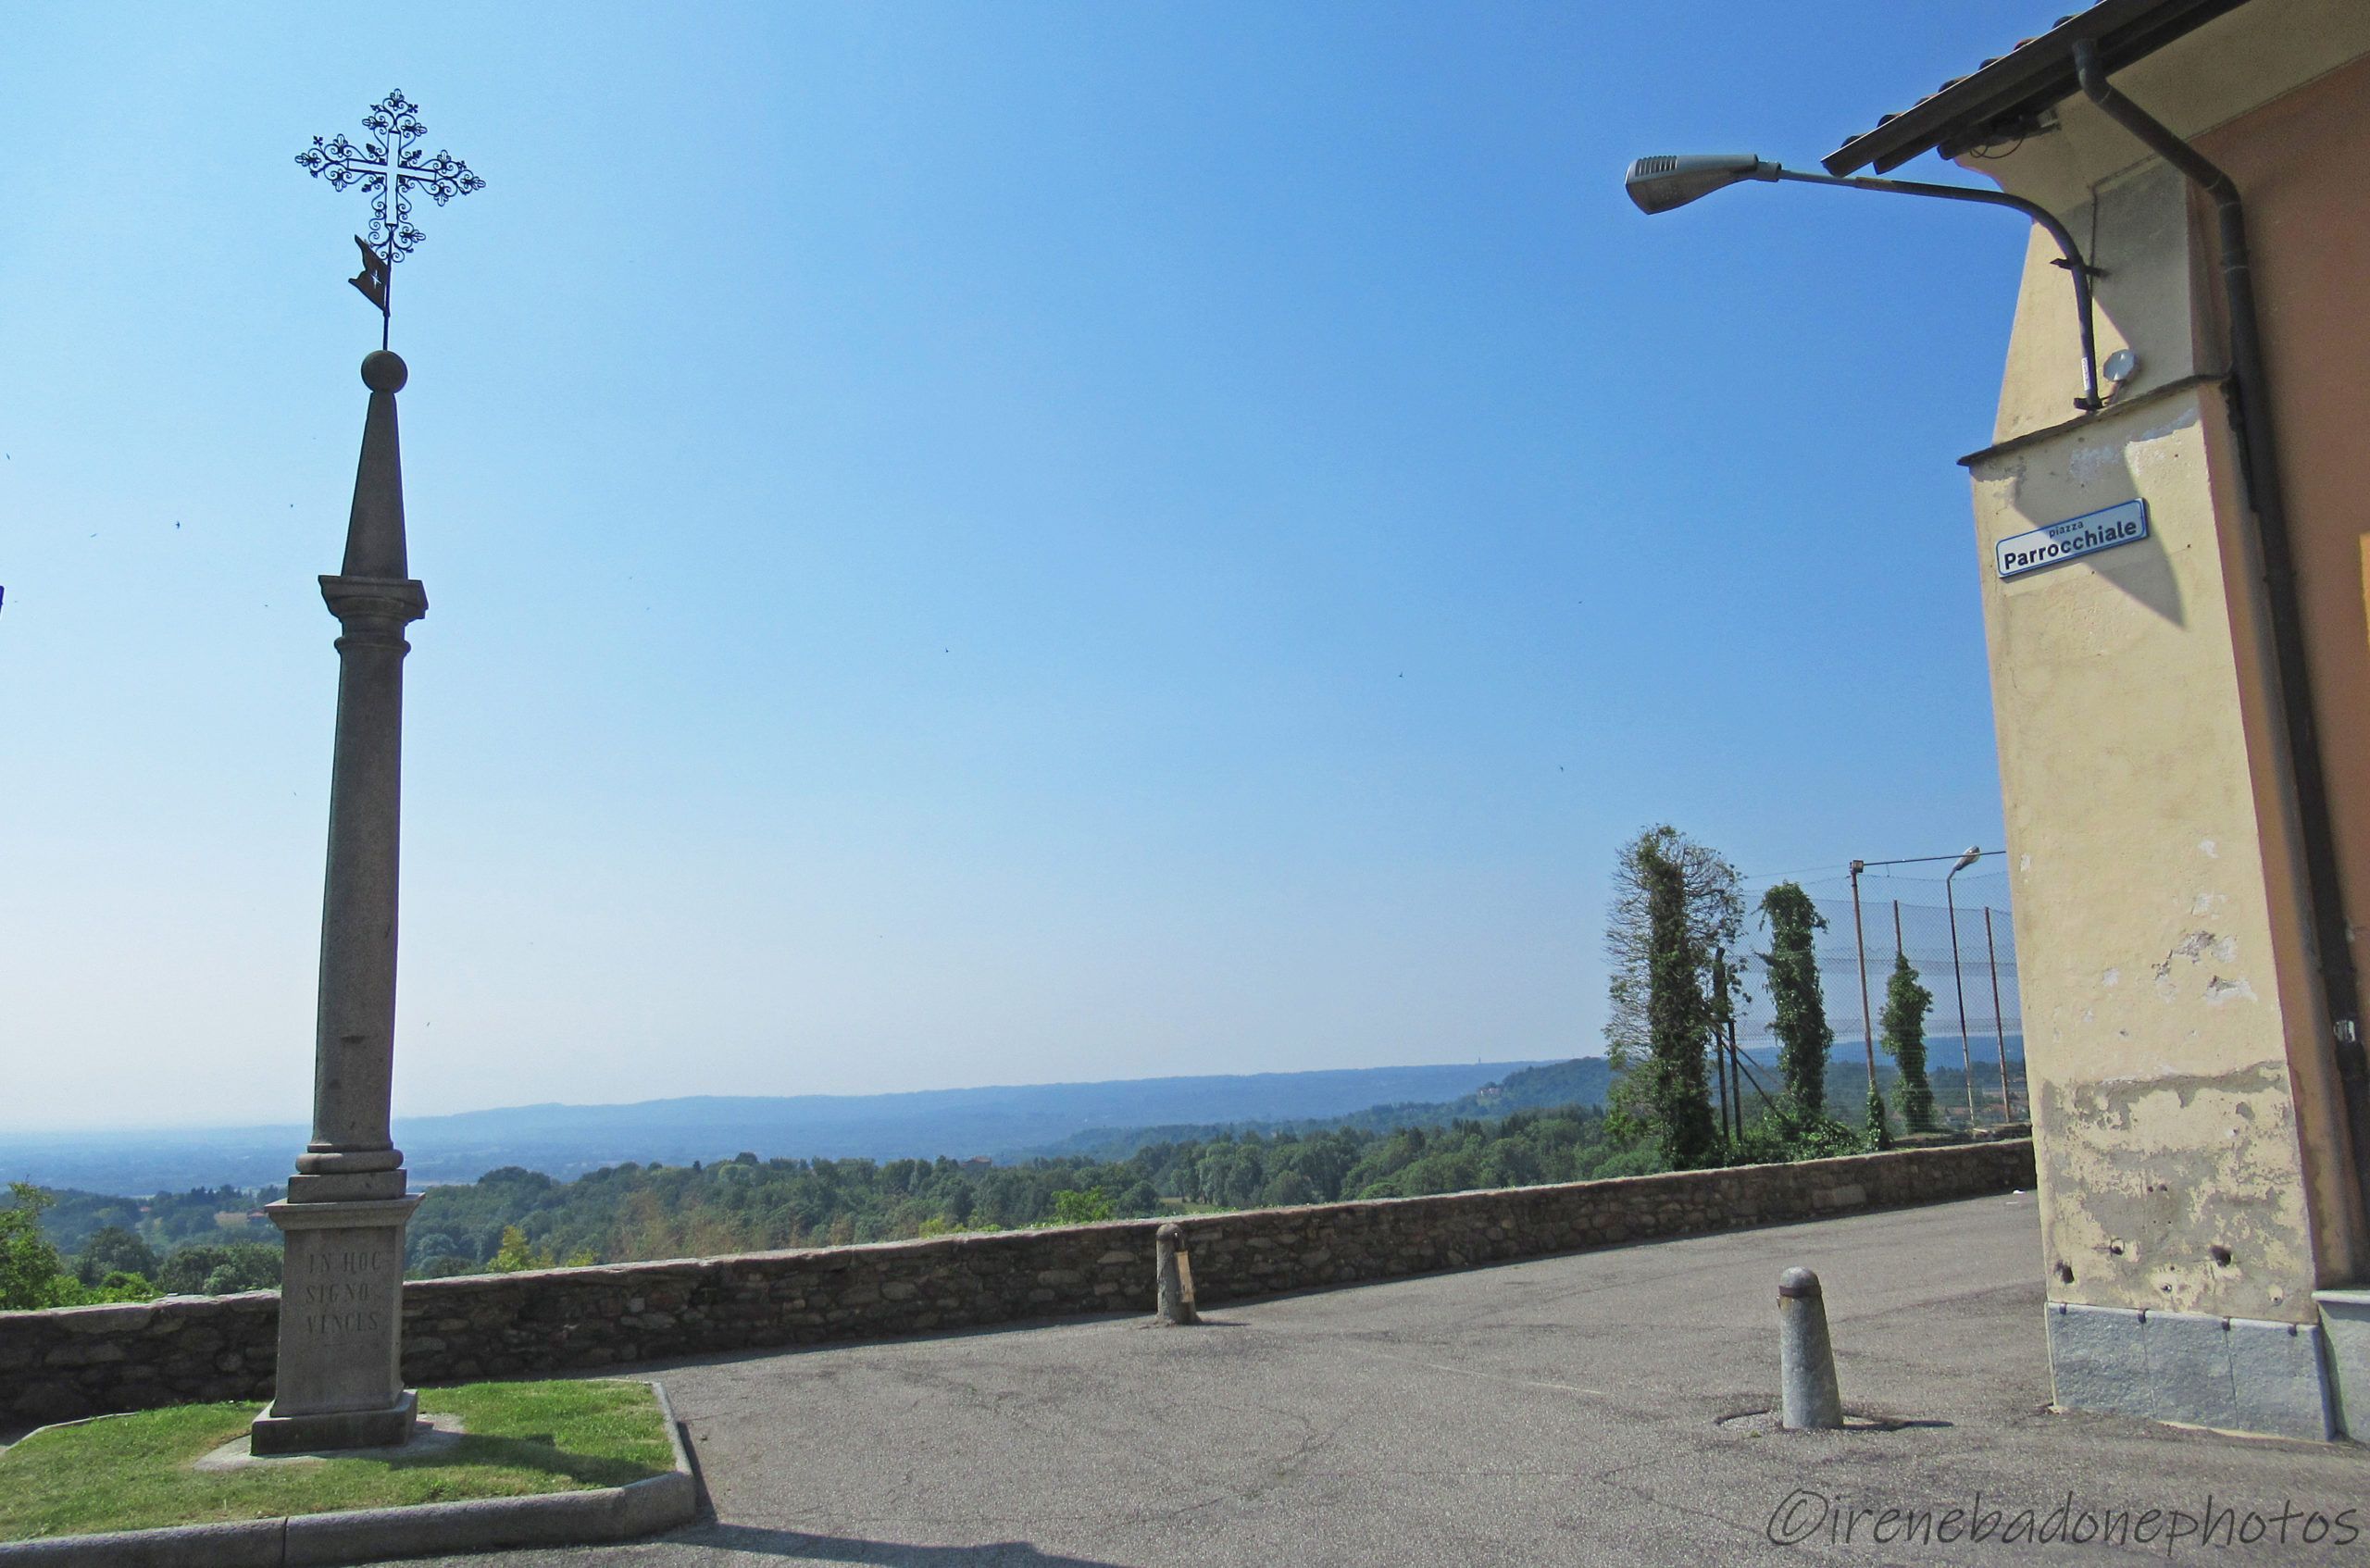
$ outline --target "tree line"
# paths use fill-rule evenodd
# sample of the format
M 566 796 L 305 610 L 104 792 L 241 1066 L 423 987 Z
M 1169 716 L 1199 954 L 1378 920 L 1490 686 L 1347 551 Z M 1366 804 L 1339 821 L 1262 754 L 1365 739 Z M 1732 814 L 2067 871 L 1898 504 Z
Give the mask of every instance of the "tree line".
M 10 1204 L 0 1208 L 0 1312 L 152 1300 L 162 1294 L 224 1294 L 279 1286 L 281 1251 L 277 1242 L 207 1242 L 194 1226 L 158 1226 L 156 1243 L 135 1227 L 144 1222 L 135 1202 L 91 1193 L 56 1194 L 27 1183 L 10 1183 Z M 78 1225 L 71 1213 L 61 1223 L 53 1220 L 52 1210 L 120 1206 L 131 1224 Z M 253 1197 L 231 1188 L 200 1189 L 193 1196 L 210 1201 L 232 1196 L 243 1206 Z M 58 1245 L 58 1230 L 80 1240 L 71 1251 Z M 208 1208 L 208 1232 L 219 1235 Z
M 415 1277 L 896 1239 L 954 1233 L 1581 1180 L 1653 1172 L 1662 1166 L 1652 1144 L 1615 1137 L 1602 1107 L 1572 1105 L 1427 1126 L 1343 1126 L 1276 1137 L 1251 1130 L 1151 1143 L 1117 1158 L 1074 1155 L 1001 1165 L 958 1160 L 764 1159 L 746 1151 L 728 1161 L 675 1165 L 626 1164 L 567 1181 L 516 1166 L 426 1191 L 409 1226 L 406 1269 Z M 86 1230 L 80 1251 L 61 1251 L 39 1224 L 52 1196 L 20 1184 L 13 1206 L 0 1209 L 0 1309 L 150 1299 L 161 1293 L 217 1294 L 278 1286 L 281 1251 L 269 1243 L 188 1241 L 177 1248 L 154 1245 L 134 1228 L 115 1223 Z M 1552 1068 L 1535 1070 L 1542 1086 L 1563 1081 Z M 83 1208 L 106 1201 L 77 1193 Z
M 1149 1144 L 1121 1158 L 1054 1157 L 1003 1166 L 938 1160 L 766 1159 L 746 1151 L 728 1161 L 682 1166 L 620 1164 L 567 1182 L 515 1166 L 491 1172 L 475 1183 L 430 1188 L 414 1217 L 407 1258 L 414 1274 L 430 1276 L 488 1269 L 634 1260 L 897 1239 L 953 1233 L 1591 1179 L 1661 1168 L 1652 1147 L 1614 1139 L 1600 1107 L 1517 1111 L 1502 1118 L 1378 1129 L 1347 1126 L 1278 1138 L 1249 1131 Z

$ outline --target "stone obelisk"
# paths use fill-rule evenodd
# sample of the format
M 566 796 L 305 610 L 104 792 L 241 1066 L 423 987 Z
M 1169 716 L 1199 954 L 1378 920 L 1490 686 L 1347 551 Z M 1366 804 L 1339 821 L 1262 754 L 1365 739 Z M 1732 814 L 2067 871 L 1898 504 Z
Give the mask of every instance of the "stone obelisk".
M 286 1238 L 274 1400 L 252 1426 L 253 1452 L 281 1453 L 398 1445 L 413 1435 L 418 1400 L 401 1378 L 401 1302 L 405 1229 L 413 1208 L 401 1153 L 391 1145 L 391 1095 L 396 980 L 403 664 L 407 624 L 426 614 L 424 587 L 408 576 L 395 400 L 408 375 L 402 358 L 381 349 L 362 361 L 362 377 L 370 392 L 342 572 L 319 579 L 325 601 L 340 624 L 340 674 L 321 941 L 312 1136 L 283 1201 L 266 1209 Z

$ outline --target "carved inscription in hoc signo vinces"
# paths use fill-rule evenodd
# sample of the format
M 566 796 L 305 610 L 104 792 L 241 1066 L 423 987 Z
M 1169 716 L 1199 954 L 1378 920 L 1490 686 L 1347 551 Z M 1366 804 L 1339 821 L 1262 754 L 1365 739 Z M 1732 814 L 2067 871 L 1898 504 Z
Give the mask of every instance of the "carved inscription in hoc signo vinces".
M 306 1276 L 301 1287 L 302 1323 L 306 1335 L 321 1338 L 379 1331 L 388 1294 L 388 1253 L 379 1250 L 345 1250 L 317 1252 L 307 1260 Z

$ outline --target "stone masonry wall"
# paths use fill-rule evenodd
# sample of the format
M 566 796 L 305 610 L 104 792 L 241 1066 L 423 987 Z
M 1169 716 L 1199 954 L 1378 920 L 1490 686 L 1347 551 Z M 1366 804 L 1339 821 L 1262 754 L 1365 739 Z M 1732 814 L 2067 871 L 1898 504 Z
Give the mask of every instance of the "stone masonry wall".
M 848 1247 L 408 1282 L 404 1288 L 405 1381 L 418 1385 L 621 1366 L 681 1356 L 924 1332 L 1068 1315 L 1153 1311 L 1154 1219 Z M 2031 1188 L 2035 1162 L 2029 1139 L 1565 1185 L 1212 1214 L 1185 1221 L 1198 1299 L 1203 1305 L 1607 1246 Z M 150 1303 L 0 1313 L 0 1428 L 184 1401 L 268 1399 L 271 1392 L 279 1301 L 275 1292 L 216 1298 L 179 1297 Z

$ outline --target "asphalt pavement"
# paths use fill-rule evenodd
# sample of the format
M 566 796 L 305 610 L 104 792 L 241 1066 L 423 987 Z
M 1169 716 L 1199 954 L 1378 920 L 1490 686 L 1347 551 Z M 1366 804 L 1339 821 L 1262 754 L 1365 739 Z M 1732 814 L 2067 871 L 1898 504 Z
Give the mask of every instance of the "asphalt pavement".
M 2370 1450 L 2202 1433 L 2117 1417 L 2049 1412 L 2038 1226 L 2032 1195 L 2019 1195 L 1615 1250 L 1227 1306 L 1192 1329 L 1110 1318 L 676 1363 L 659 1369 L 700 1462 L 708 1506 L 701 1523 L 642 1543 L 444 1561 L 521 1567 L 681 1568 L 780 1563 L 1277 1568 L 1280 1564 L 1805 1564 L 2127 1562 L 2370 1564 Z M 1852 1431 L 1786 1435 L 1758 1416 L 1778 1402 L 1776 1283 L 1792 1263 L 1822 1275 Z

